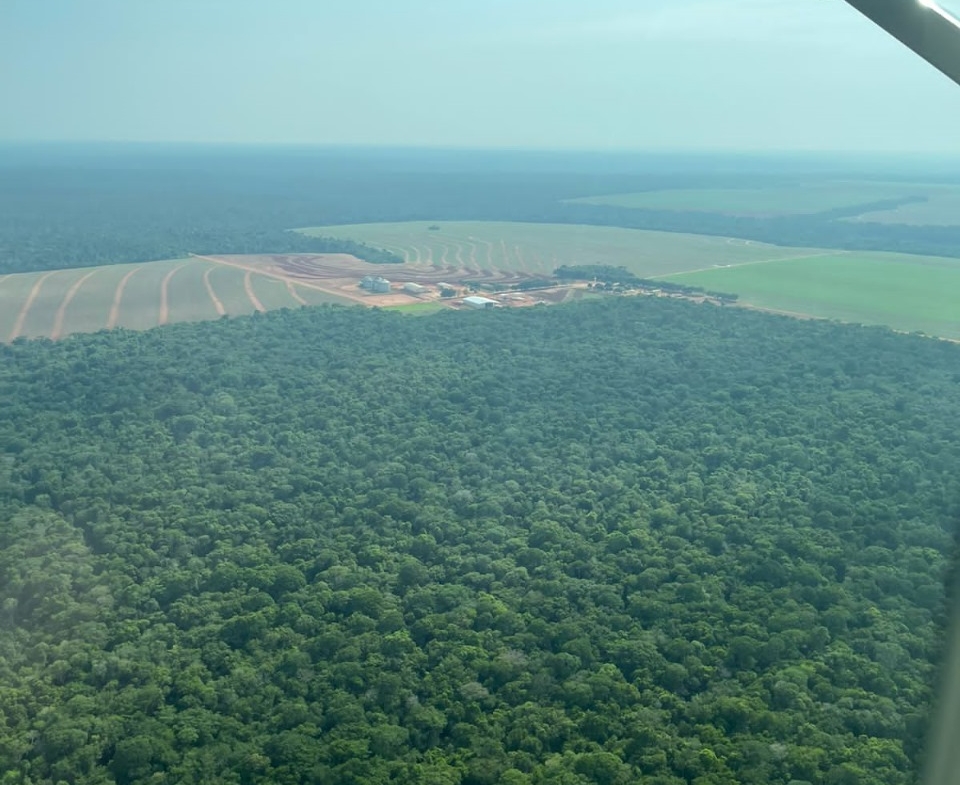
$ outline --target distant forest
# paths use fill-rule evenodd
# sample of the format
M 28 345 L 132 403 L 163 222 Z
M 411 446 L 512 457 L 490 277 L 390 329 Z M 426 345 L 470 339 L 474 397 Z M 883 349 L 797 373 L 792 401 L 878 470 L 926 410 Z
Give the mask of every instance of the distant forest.
M 496 220 L 591 224 L 739 237 L 777 244 L 896 251 L 960 257 L 960 227 L 909 227 L 845 221 L 839 219 L 897 204 L 884 202 L 799 217 L 741 218 L 712 213 L 662 211 L 567 203 L 563 200 L 599 194 L 683 187 L 730 187 L 797 182 L 798 175 L 760 176 L 652 169 L 648 174 L 585 173 L 575 174 L 536 170 L 534 157 L 529 168 L 485 169 L 451 160 L 444 166 L 421 168 L 413 158 L 341 157 L 329 152 L 222 152 L 206 154 L 188 151 L 116 155 L 100 154 L 35 156 L 18 163 L 15 156 L 0 160 L 0 273 L 172 258 L 188 253 L 349 252 L 373 262 L 400 262 L 394 254 L 341 240 L 306 238 L 288 230 L 309 226 L 404 220 Z
M 4 783 L 279 785 L 768 785 L 907 785 L 916 781 L 944 620 L 943 584 L 960 497 L 960 346 L 888 332 L 652 298 L 624 298 L 557 308 L 442 314 L 421 320 L 383 311 L 323 307 L 134 333 L 122 330 L 0 347 L 0 781 Z

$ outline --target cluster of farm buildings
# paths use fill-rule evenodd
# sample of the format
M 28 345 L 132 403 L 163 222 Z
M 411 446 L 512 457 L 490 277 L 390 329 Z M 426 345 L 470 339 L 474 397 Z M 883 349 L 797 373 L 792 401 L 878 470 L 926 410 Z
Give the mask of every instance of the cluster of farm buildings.
M 544 302 L 516 292 L 499 293 L 489 297 L 469 293 L 473 288 L 461 283 L 438 282 L 434 284 L 412 282 L 394 283 L 383 277 L 368 275 L 360 280 L 359 288 L 371 294 L 401 294 L 426 300 L 443 299 L 453 307 L 461 306 L 480 310 L 498 307 L 537 304 Z

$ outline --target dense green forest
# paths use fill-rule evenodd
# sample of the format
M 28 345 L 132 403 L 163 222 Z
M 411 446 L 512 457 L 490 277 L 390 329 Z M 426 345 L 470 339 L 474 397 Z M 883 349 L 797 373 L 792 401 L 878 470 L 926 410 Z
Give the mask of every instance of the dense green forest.
M 116 331 L 0 348 L 0 784 L 207 783 L 497 785 L 787 785 L 897 785 L 915 782 L 941 636 L 944 573 L 960 499 L 960 347 L 879 329 L 802 322 L 739 310 L 640 297 L 546 309 L 441 314 L 418 320 L 387 312 L 328 307 L 139 332 Z
M 300 237 L 291 228 L 366 222 L 416 220 L 494 220 L 603 225 L 737 237 L 784 245 L 896 251 L 949 256 L 960 256 L 960 227 L 920 227 L 855 222 L 842 219 L 912 200 L 890 200 L 808 215 L 756 218 L 701 212 L 647 210 L 565 202 L 590 195 L 690 187 L 757 187 L 816 182 L 824 178 L 857 175 L 835 171 L 805 174 L 793 168 L 770 174 L 776 163 L 764 161 L 765 173 L 739 171 L 731 162 L 702 161 L 699 169 L 686 162 L 654 158 L 617 172 L 618 159 L 565 157 L 553 170 L 538 168 L 538 154 L 444 153 L 315 150 L 174 148 L 43 147 L 29 155 L 0 147 L 0 273 L 173 258 L 192 253 L 350 252 L 373 262 L 399 262 L 393 254 L 340 240 Z

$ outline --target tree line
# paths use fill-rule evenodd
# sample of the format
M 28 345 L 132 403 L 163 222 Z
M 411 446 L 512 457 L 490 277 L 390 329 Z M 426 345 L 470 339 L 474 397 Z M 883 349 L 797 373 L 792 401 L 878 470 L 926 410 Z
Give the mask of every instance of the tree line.
M 742 217 L 706 212 L 650 210 L 578 203 L 569 200 L 597 194 L 689 187 L 782 186 L 798 177 L 651 171 L 644 174 L 570 173 L 531 170 L 470 167 L 462 161 L 463 171 L 423 167 L 414 154 L 389 165 L 375 158 L 269 153 L 161 153 L 146 151 L 122 157 L 57 158 L 2 166 L 0 181 L 0 273 L 175 258 L 188 253 L 223 253 L 345 252 L 373 262 L 400 262 L 400 258 L 384 251 L 329 238 L 305 238 L 289 230 L 303 227 L 383 221 L 480 220 L 602 225 L 744 238 L 781 245 L 893 251 L 950 256 L 960 256 L 960 226 L 923 227 L 857 222 L 848 218 L 915 200 L 915 196 L 796 216 Z
M 641 288 L 685 295 L 710 297 L 725 303 L 736 302 L 740 296 L 736 294 L 708 290 L 703 287 L 673 282 L 665 280 L 639 277 L 622 266 L 584 264 L 580 265 L 562 265 L 553 272 L 557 279 L 568 281 L 587 281 L 602 285 L 607 289 L 632 289 Z

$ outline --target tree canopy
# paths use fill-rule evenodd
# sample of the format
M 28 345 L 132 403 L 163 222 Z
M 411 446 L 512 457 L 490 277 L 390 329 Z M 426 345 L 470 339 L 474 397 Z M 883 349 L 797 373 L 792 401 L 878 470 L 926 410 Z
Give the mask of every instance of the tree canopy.
M 960 347 L 879 329 L 795 321 L 757 313 L 646 297 L 552 308 L 452 313 L 417 320 L 389 312 L 327 307 L 137 332 L 117 331 L 0 348 L 0 783 L 261 783 L 509 785 L 742 785 L 801 782 L 817 785 L 897 785 L 915 782 L 943 620 L 943 577 L 960 490 Z

